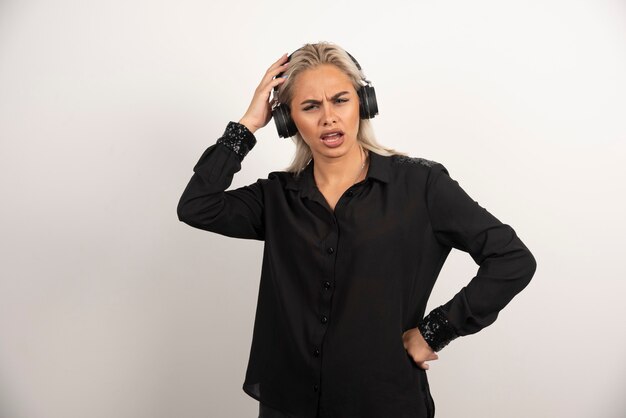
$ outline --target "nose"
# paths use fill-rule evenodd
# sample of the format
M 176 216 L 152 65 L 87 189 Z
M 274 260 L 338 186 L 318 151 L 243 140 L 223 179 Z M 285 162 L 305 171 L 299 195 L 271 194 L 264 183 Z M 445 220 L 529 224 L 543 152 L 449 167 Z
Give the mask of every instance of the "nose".
M 324 126 L 329 125 L 333 125 L 331 124 L 336 123 L 336 119 L 337 119 L 333 111 L 332 105 L 328 102 L 325 102 L 324 107 L 324 111 L 322 115 L 322 119 L 323 123 Z

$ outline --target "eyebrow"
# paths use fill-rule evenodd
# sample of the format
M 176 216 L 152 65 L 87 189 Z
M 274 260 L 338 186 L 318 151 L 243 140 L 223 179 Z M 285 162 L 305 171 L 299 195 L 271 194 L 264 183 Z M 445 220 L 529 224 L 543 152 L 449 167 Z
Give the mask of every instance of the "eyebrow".
M 307 103 L 317 104 L 321 103 L 320 101 L 312 99 L 309 99 L 302 102 L 301 105 L 303 105 Z M 348 91 L 341 91 L 333 96 L 331 99 L 332 100 L 338 98 L 338 97 L 349 93 Z

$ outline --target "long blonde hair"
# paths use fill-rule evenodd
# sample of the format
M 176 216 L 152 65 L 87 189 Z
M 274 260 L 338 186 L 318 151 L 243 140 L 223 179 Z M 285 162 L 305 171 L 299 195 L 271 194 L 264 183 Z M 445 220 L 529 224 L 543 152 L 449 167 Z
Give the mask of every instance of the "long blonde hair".
M 344 49 L 330 42 L 321 42 L 313 44 L 306 44 L 291 55 L 290 64 L 284 75 L 289 76 L 278 88 L 278 101 L 283 104 L 290 104 L 294 96 L 294 82 L 298 74 L 308 69 L 314 68 L 322 64 L 333 64 L 350 77 L 353 83 L 355 90 L 359 90 L 362 85 L 361 80 L 365 79 L 365 75 L 356 65 Z M 357 140 L 362 147 L 382 155 L 408 155 L 405 153 L 382 145 L 377 142 L 370 119 L 360 119 Z M 284 170 L 293 173 L 297 178 L 312 158 L 312 152 L 298 131 L 292 138 L 296 146 L 295 154 L 291 164 Z

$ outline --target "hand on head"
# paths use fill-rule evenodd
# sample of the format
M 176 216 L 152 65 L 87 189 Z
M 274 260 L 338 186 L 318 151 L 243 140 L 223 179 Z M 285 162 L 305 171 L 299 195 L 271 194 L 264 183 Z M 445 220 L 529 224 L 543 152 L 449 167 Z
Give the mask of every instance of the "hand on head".
M 287 69 L 289 62 L 286 62 L 288 57 L 286 52 L 268 68 L 260 83 L 255 90 L 252 100 L 246 112 L 239 122 L 247 127 L 253 133 L 257 130 L 267 125 L 272 117 L 272 103 L 269 99 L 272 90 L 286 80 L 286 77 L 274 78 L 279 74 Z

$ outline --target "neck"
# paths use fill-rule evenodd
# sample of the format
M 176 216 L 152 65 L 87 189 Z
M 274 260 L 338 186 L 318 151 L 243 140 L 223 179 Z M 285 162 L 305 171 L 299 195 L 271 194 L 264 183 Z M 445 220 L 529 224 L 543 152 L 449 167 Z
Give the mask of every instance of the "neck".
M 355 144 L 351 151 L 340 157 L 334 158 L 328 158 L 321 156 L 315 157 L 314 172 L 314 176 L 318 187 L 330 187 L 356 183 L 361 179 L 366 171 L 368 163 L 366 150 L 361 148 L 360 144 Z

